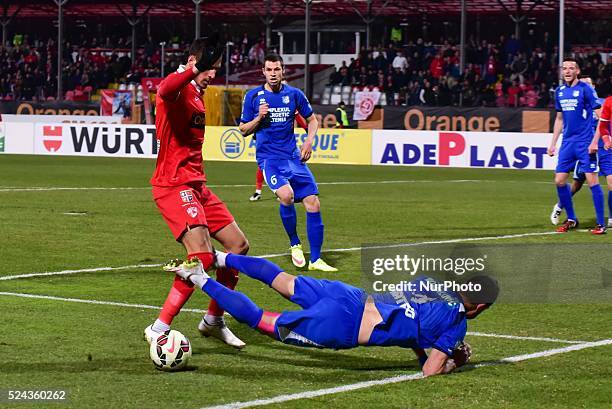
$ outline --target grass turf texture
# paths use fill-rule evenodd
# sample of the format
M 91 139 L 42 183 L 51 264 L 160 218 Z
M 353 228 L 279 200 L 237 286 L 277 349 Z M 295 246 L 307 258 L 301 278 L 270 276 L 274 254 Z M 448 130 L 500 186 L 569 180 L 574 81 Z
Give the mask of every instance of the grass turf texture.
M 231 327 L 249 346 L 239 353 L 213 340 L 199 338 L 196 327 L 200 314 L 183 312 L 174 325 L 191 340 L 195 351 L 187 371 L 169 374 L 156 371 L 150 362 L 141 330 L 158 316 L 156 310 L 1 296 L 3 324 L 0 342 L 3 364 L 0 373 L 0 389 L 69 389 L 69 400 L 64 407 L 137 407 L 169 405 L 191 408 L 270 397 L 410 373 L 418 371 L 412 352 L 396 348 L 362 348 L 341 352 L 296 348 L 276 343 L 229 319 Z M 155 162 L 146 160 L 0 155 L 1 187 L 134 187 L 134 190 L 0 191 L 0 275 L 139 264 L 156 264 L 184 254 L 181 246 L 175 243 L 152 201 L 148 181 Z M 413 181 L 402 183 L 320 185 L 326 249 L 358 247 L 363 243 L 400 243 L 551 231 L 548 216 L 556 198 L 550 172 L 522 171 L 312 165 L 318 182 L 359 181 Z M 606 346 L 518 363 L 482 368 L 450 376 L 391 385 L 275 405 L 269 407 L 447 407 L 453 405 L 514 408 L 533 407 L 608 407 L 612 384 L 612 346 Z M 499 304 L 468 326 L 471 331 L 592 341 L 611 337 L 612 305 L 533 305 Z M 173 278 L 158 267 L 1 281 L 0 291 L 161 306 Z M 278 216 L 277 203 L 266 190 L 263 202 L 249 203 L 255 169 L 253 164 L 207 163 L 206 168 L 213 190 L 225 201 L 249 239 L 253 255 L 287 252 L 287 241 Z M 556 343 L 467 336 L 474 349 L 474 363 L 564 346 Z M 341 270 L 332 277 L 357 285 L 361 284 L 359 251 L 326 253 L 324 257 Z M 535 236 L 496 241 L 491 243 L 611 243 L 610 236 L 594 237 L 582 231 L 561 235 Z M 261 283 L 242 277 L 239 288 L 268 310 L 295 308 Z M 589 189 L 576 196 L 576 208 L 584 228 L 594 224 Z M 195 294 L 185 307 L 203 310 L 208 302 L 204 294 Z M 298 207 L 299 232 L 307 248 L 304 211 Z M 295 272 L 288 256 L 273 259 L 289 272 Z M 46 406 L 38 404 L 19 404 L 19 408 Z

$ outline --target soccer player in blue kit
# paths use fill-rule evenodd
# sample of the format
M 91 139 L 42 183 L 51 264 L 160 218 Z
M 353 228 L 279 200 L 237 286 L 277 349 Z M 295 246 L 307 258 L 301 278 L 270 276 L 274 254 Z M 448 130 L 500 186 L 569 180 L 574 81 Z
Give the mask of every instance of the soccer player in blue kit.
M 602 234 L 606 232 L 604 213 L 604 196 L 598 178 L 598 163 L 597 152 L 589 153 L 589 147 L 593 138 L 593 110 L 599 107 L 597 94 L 593 88 L 578 79 L 581 70 L 576 60 L 572 58 L 565 58 L 562 65 L 562 72 L 564 83 L 555 90 L 555 106 L 557 113 L 554 125 L 552 141 L 548 149 L 548 155 L 553 156 L 557 153 L 556 146 L 559 136 L 563 132 L 563 139 L 555 172 L 555 182 L 560 203 L 567 213 L 567 219 L 556 231 L 561 232 L 566 232 L 578 226 L 578 220 L 574 211 L 570 189 L 566 182 L 570 171 L 575 167 L 576 161 L 579 161 L 579 171 L 584 172 L 592 194 L 597 222 L 597 226 L 591 232 L 595 234 Z
M 321 280 L 305 276 L 294 276 L 286 273 L 274 263 L 260 258 L 216 252 L 216 267 L 235 269 L 252 278 L 267 284 L 288 300 L 300 306 L 303 310 L 278 312 L 264 311 L 244 294 L 227 288 L 208 276 L 198 259 L 189 260 L 179 266 L 167 270 L 192 283 L 215 300 L 237 320 L 281 342 L 298 346 L 337 349 L 346 349 L 362 346 L 396 346 L 413 349 L 417 355 L 425 376 L 447 373 L 466 363 L 471 355 L 471 349 L 463 342 L 467 329 L 467 319 L 473 319 L 493 304 L 498 296 L 499 288 L 496 279 L 483 275 L 471 277 L 464 283 L 466 291 L 456 292 L 428 288 L 425 283 L 436 283 L 431 278 L 423 277 L 413 280 L 414 290 L 369 294 L 364 290 L 339 281 Z M 428 357 L 424 348 L 432 348 Z
M 585 173 L 580 170 L 580 162 L 576 161 L 573 173 L 573 181 L 570 189 L 572 197 L 581 189 L 586 180 Z M 602 155 L 607 155 L 607 151 L 604 150 L 603 142 L 595 136 L 589 148 L 589 152 L 597 151 L 600 168 L 600 174 L 603 174 L 602 163 Z M 558 226 L 559 218 L 563 211 L 563 207 L 558 201 L 554 206 L 550 216 L 551 223 Z M 601 109 L 597 109 L 593 111 L 593 134 L 595 135 L 597 131 L 600 113 Z M 584 77 L 579 79 L 593 88 L 594 86 L 590 77 Z M 597 98 L 597 105 L 603 105 L 604 99 L 602 98 Z M 608 227 L 611 227 L 610 220 L 611 222 L 612 218 L 608 220 Z M 597 149 L 591 148 L 595 145 L 598 145 Z
M 310 259 L 307 269 L 331 272 L 338 270 L 321 259 L 321 252 L 324 236 L 324 227 L 321 216 L 317 185 L 312 173 L 306 164 L 312 154 L 312 146 L 318 127 L 318 122 L 306 97 L 301 90 L 283 83 L 284 67 L 282 58 L 276 54 L 268 54 L 265 58 L 263 71 L 266 81 L 264 85 L 251 90 L 245 95 L 239 129 L 243 135 L 256 134 L 256 158 L 259 166 L 263 171 L 266 183 L 278 197 L 280 201 L 279 211 L 281 220 L 290 242 L 292 263 L 297 267 L 304 267 L 306 263 L 297 229 L 297 216 L 294 202 L 302 202 L 306 210 L 306 225 L 307 235 L 310 246 Z M 294 123 L 296 111 L 307 121 L 308 129 L 307 136 L 299 150 L 296 143 L 294 131 Z

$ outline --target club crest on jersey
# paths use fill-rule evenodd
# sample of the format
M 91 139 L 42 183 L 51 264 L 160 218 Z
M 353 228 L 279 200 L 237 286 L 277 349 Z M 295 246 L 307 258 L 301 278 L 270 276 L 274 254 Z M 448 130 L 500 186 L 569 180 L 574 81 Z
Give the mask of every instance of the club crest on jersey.
M 204 129 L 205 127 L 205 114 L 196 112 L 197 113 L 193 113 L 190 123 L 190 127 L 193 128 L 200 129 Z
M 282 101 L 284 104 L 288 104 L 290 100 L 289 96 L 287 95 L 286 95 L 282 97 Z
M 574 96 L 572 97 L 577 97 L 579 96 L 579 92 L 578 90 L 574 90 L 572 95 Z
M 185 203 L 189 203 L 193 201 L 193 196 L 190 190 L 182 190 L 184 191 L 180 191 L 180 196 L 183 202 Z
M 190 217 L 195 218 L 197 216 L 198 212 L 198 211 L 197 207 L 192 207 L 194 206 L 187 208 L 187 212 Z

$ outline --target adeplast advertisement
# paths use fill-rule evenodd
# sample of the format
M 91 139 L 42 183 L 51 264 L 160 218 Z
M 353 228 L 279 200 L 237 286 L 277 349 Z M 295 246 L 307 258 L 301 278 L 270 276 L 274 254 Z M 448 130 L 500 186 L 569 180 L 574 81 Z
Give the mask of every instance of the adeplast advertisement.
M 551 134 L 463 132 L 410 131 L 374 130 L 372 138 L 372 164 L 381 165 L 426 166 L 472 168 L 540 169 L 554 169 L 556 158 L 547 156 L 547 147 L 551 139 Z

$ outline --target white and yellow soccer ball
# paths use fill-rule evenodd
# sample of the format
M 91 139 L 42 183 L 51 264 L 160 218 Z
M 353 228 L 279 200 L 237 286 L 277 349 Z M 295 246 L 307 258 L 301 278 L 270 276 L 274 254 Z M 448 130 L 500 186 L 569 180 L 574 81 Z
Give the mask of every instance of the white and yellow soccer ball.
M 170 330 L 161 334 L 152 340 L 150 347 L 150 357 L 154 365 L 158 370 L 167 371 L 175 371 L 185 367 L 192 354 L 192 350 L 190 342 L 181 332 L 174 330 Z

